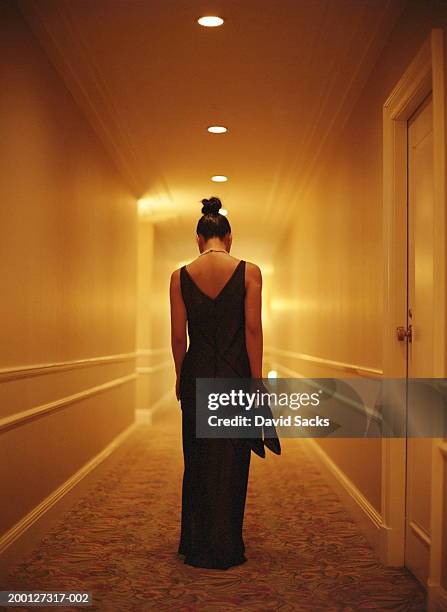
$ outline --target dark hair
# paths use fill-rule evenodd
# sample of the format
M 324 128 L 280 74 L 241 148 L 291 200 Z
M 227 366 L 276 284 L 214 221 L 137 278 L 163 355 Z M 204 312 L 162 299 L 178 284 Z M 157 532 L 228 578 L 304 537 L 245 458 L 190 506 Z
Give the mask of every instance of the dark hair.
M 203 215 L 198 222 L 196 232 L 207 240 L 213 237 L 217 237 L 222 238 L 226 235 L 231 232 L 230 224 L 226 217 L 218 212 L 222 206 L 220 199 L 216 197 L 212 197 L 209 199 L 204 199 L 201 201 L 203 205 L 202 210 Z

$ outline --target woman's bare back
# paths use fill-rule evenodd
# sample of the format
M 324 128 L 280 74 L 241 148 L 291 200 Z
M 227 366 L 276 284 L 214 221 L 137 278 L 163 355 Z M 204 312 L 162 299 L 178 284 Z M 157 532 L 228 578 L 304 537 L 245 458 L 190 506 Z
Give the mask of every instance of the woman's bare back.
M 226 253 L 218 251 L 212 251 L 199 256 L 186 266 L 186 271 L 198 288 L 212 299 L 219 295 L 221 291 L 230 279 L 238 266 L 240 260 Z

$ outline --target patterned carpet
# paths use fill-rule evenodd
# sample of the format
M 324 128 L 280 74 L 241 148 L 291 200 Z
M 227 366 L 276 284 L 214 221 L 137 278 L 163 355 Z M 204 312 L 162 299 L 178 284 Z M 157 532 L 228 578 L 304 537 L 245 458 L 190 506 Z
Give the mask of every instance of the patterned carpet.
M 426 609 L 424 591 L 405 569 L 383 567 L 376 559 L 367 543 L 327 485 L 300 442 L 292 439 L 283 439 L 283 456 L 277 457 L 269 453 L 265 461 L 252 455 L 244 534 L 248 562 L 225 571 L 198 569 L 184 565 L 176 553 L 179 529 L 180 485 L 182 465 L 179 422 L 177 413 L 168 424 L 162 422 L 152 427 L 142 425 L 127 442 L 123 460 L 107 470 L 104 477 L 93 485 L 92 491 L 66 513 L 28 557 L 15 567 L 3 589 L 30 590 L 80 590 L 93 592 L 93 606 L 87 609 L 104 611 L 165 610 L 218 612 L 235 610 L 260 611 L 324 611 L 356 612 L 360 610 L 422 611 Z

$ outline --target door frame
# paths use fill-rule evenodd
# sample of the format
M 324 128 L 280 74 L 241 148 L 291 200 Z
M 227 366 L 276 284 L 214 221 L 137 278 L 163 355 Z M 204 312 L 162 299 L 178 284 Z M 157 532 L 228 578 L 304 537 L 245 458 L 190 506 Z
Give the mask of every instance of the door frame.
M 407 223 L 407 120 L 428 94 L 432 92 L 434 131 L 434 221 L 435 229 L 433 246 L 436 284 L 434 299 L 434 360 L 436 377 L 446 377 L 446 286 L 445 277 L 446 167 L 445 148 L 446 140 L 443 29 L 434 28 L 383 105 L 383 242 L 384 264 L 383 339 L 383 374 L 385 378 L 406 378 L 406 344 L 395 340 L 395 328 L 400 325 L 406 325 L 407 317 L 406 293 Z M 382 438 L 382 516 L 385 526 L 385 534 L 382 549 L 382 560 L 389 565 L 403 565 L 405 537 L 405 495 L 406 439 Z M 442 480 L 445 454 L 441 452 L 446 443 L 440 440 L 433 440 L 432 532 L 431 563 L 429 585 L 440 585 L 442 509 Z

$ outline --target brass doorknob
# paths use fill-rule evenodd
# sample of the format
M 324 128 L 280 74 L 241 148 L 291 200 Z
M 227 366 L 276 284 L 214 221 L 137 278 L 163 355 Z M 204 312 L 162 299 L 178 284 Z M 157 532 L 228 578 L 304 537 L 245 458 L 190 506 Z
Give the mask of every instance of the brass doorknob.
M 411 342 L 412 338 L 412 327 L 411 325 L 407 328 L 403 326 L 398 326 L 396 329 L 396 333 L 398 341 L 403 341 L 408 340 L 408 342 Z

